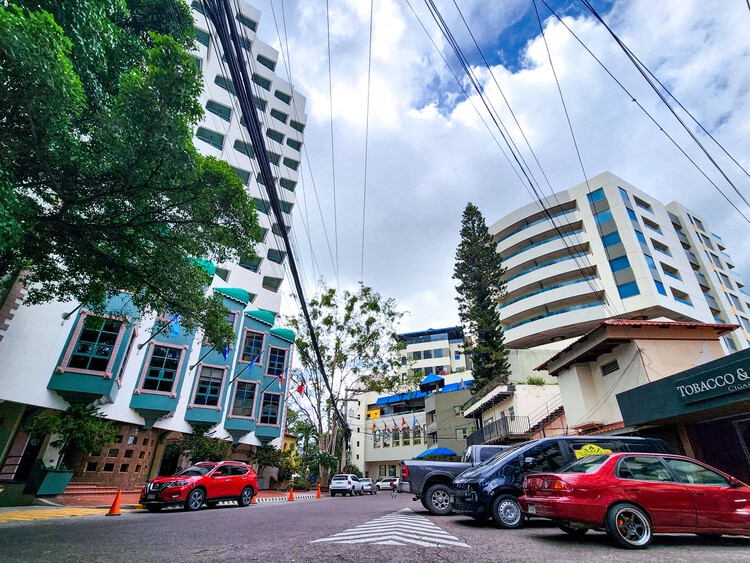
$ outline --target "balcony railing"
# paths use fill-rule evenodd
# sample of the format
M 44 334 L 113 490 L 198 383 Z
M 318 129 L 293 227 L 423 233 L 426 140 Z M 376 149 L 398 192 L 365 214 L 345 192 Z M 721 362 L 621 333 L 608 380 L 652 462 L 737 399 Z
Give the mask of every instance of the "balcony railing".
M 507 417 L 495 421 L 471 434 L 467 439 L 467 445 L 478 445 L 498 442 L 504 439 L 516 436 L 523 437 L 528 433 L 531 427 L 528 416 L 516 416 L 511 418 Z

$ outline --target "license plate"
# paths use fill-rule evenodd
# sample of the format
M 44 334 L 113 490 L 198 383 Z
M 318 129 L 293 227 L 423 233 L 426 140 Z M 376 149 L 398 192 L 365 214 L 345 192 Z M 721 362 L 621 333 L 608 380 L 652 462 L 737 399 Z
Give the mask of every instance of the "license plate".
M 149 499 L 154 499 L 156 498 L 156 494 L 152 493 L 150 494 L 148 494 L 146 498 Z
M 536 506 L 532 504 L 529 504 L 527 508 L 528 508 L 528 513 L 531 514 L 536 514 L 537 512 Z

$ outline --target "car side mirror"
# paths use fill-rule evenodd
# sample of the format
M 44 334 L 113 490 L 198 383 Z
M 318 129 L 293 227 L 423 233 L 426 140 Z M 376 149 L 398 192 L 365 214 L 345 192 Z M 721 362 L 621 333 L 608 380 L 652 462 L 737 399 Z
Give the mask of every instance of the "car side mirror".
M 740 488 L 744 487 L 744 484 L 738 480 L 734 478 L 731 478 L 729 482 L 729 486 L 732 488 Z
M 524 469 L 529 469 L 533 468 L 536 464 L 535 458 L 531 457 L 525 457 L 524 460 L 523 465 Z

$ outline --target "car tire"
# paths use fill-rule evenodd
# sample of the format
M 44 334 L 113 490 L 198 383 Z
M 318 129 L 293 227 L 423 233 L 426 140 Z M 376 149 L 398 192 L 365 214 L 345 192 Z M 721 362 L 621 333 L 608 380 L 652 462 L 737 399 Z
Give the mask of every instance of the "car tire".
M 580 538 L 588 532 L 589 528 L 583 527 L 579 527 L 571 526 L 563 524 L 559 524 L 558 526 L 560 530 L 571 536 L 575 538 Z
M 191 491 L 188 495 L 185 501 L 185 510 L 190 511 L 196 511 L 200 509 L 204 503 L 205 499 L 205 494 L 202 489 L 196 488 Z
M 332 491 L 331 490 L 330 495 L 332 498 L 336 496 L 336 493 Z
M 241 507 L 245 507 L 249 506 L 252 502 L 254 496 L 254 491 L 252 487 L 248 486 L 243 489 L 240 495 L 237 500 L 238 505 Z
M 161 506 L 147 506 L 145 507 L 148 512 L 153 513 L 160 512 L 162 508 Z
M 632 549 L 645 549 L 650 543 L 653 537 L 652 526 L 648 514 L 638 506 L 628 503 L 619 503 L 609 508 L 605 520 L 607 534 L 614 543 L 621 547 Z
M 434 514 L 439 515 L 446 515 L 451 514 L 452 510 L 450 503 L 449 487 L 442 484 L 435 484 L 428 488 L 423 503 L 428 510 Z
M 492 517 L 499 527 L 506 529 L 516 529 L 521 528 L 524 524 L 524 516 L 518 500 L 514 495 L 508 494 L 501 494 L 492 501 L 491 512 Z

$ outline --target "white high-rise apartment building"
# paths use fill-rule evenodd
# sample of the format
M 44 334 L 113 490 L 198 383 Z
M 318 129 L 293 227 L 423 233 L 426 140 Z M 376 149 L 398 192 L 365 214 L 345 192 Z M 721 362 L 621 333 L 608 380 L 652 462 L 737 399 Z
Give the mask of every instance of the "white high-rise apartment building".
M 739 329 L 723 337 L 722 343 L 729 352 L 750 346 L 750 299 L 720 236 L 711 231 L 704 219 L 675 202 L 666 205 L 607 171 L 575 187 L 519 209 L 489 226 L 506 269 L 507 296 L 499 306 L 507 344 L 512 347 L 531 347 L 549 342 L 583 335 L 607 318 L 644 319 L 666 318 L 671 320 L 739 324 Z
M 285 277 L 286 253 L 281 236 L 281 228 L 273 217 L 267 193 L 259 174 L 259 167 L 244 122 L 226 62 L 222 58 L 222 49 L 199 1 L 192 1 L 190 5 L 195 19 L 196 35 L 196 58 L 204 76 L 204 90 L 200 100 L 206 115 L 195 131 L 195 145 L 201 153 L 214 156 L 229 163 L 244 182 L 256 205 L 264 238 L 256 250 L 259 260 L 240 260 L 239 264 L 221 264 L 216 273 L 232 287 L 241 287 L 251 293 L 253 307 L 279 313 L 281 299 L 278 290 Z M 261 12 L 241 0 L 232 5 L 240 10 L 236 15 L 242 45 L 245 49 L 258 112 L 265 135 L 265 141 L 285 217 L 284 228 L 290 230 L 298 178 L 306 117 L 305 112 L 306 99 L 275 73 L 279 60 L 279 52 L 255 37 Z

